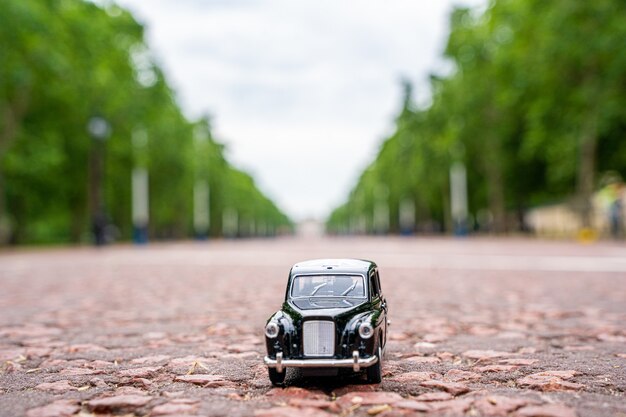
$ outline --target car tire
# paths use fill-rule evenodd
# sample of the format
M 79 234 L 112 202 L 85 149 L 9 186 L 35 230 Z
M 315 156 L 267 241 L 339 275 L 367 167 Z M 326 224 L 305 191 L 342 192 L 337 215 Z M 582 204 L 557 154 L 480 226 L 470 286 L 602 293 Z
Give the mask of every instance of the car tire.
M 276 369 L 272 368 L 268 368 L 269 378 L 272 384 L 278 386 L 283 384 L 285 379 L 286 373 L 286 368 L 285 370 L 284 368 L 282 372 L 278 372 Z
M 373 365 L 367 368 L 366 369 L 368 382 L 373 384 L 377 384 L 381 383 L 382 379 L 382 351 L 380 347 L 381 346 L 377 346 L 376 352 L 377 352 L 378 361 Z

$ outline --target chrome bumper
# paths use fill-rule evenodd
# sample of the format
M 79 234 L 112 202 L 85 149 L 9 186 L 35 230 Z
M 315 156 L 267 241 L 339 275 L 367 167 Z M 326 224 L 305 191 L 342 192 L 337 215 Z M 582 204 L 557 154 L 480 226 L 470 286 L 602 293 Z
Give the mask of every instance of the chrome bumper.
M 362 368 L 366 368 L 375 364 L 379 361 L 377 356 L 373 356 L 363 359 L 359 357 L 358 351 L 353 351 L 352 359 L 283 359 L 282 356 L 282 352 L 277 353 L 276 359 L 272 359 L 267 356 L 264 359 L 264 363 L 270 368 L 275 368 L 279 373 L 283 371 L 284 368 L 289 367 L 309 368 L 332 367 L 352 368 L 354 372 L 358 372 Z

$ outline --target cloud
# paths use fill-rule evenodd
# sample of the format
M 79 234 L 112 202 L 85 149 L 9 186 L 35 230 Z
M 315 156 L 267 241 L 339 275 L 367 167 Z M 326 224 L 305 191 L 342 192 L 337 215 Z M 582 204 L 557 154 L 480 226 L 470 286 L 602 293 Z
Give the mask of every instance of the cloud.
M 185 112 L 192 117 L 212 112 L 217 136 L 229 145 L 230 155 L 235 162 L 255 174 L 258 184 L 295 217 L 324 216 L 346 196 L 360 172 L 373 157 L 383 137 L 391 131 L 391 123 L 399 105 L 401 92 L 398 83 L 401 76 L 411 78 L 422 101 L 428 96 L 428 74 L 442 66 L 441 54 L 447 30 L 447 15 L 452 3 L 405 0 L 386 2 L 371 0 L 301 0 L 296 2 L 287 0 L 231 0 L 225 1 L 185 0 L 174 2 L 167 0 L 119 0 L 120 4 L 133 10 L 147 26 L 148 41 L 176 89 Z M 470 0 L 481 5 L 484 0 Z

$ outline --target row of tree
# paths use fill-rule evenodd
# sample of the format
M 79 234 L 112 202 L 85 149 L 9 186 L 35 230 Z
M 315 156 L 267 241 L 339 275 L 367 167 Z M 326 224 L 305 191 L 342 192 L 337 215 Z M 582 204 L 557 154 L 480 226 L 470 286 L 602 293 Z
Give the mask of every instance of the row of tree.
M 202 222 L 210 235 L 267 235 L 292 227 L 289 219 L 258 190 L 250 176 L 232 167 L 224 157 L 224 146 L 213 139 L 208 119 L 191 122 L 182 114 L 173 92 L 145 44 L 143 27 L 126 11 L 111 3 L 101 7 L 89 1 L 75 0 L 4 0 L 0 17 L 0 239 L 14 243 L 75 242 L 88 240 L 98 215 L 106 215 L 106 225 L 114 225 L 118 235 L 127 240 L 133 233 L 131 176 L 138 166 L 149 174 L 149 231 L 152 236 L 162 238 L 180 238 L 194 235 L 194 214 L 210 217 Z M 205 184 L 203 211 L 194 206 L 194 190 L 197 184 Z
M 426 107 L 417 107 L 412 104 L 410 86 L 406 86 L 405 98 L 393 135 L 384 142 L 376 159 L 363 173 L 346 202 L 332 213 L 326 225 L 333 232 L 381 232 L 451 230 L 450 168 L 461 163 L 467 170 L 468 204 L 472 226 L 498 231 L 523 228 L 522 213 L 529 207 L 567 200 L 577 211 L 585 227 L 590 224 L 592 194 L 601 184 L 602 172 L 626 174 L 626 11 L 622 0 L 601 0 L 591 1 L 493 0 L 485 11 L 457 9 L 451 14 L 451 29 L 445 53 L 455 67 L 450 76 L 431 76 L 432 102 Z

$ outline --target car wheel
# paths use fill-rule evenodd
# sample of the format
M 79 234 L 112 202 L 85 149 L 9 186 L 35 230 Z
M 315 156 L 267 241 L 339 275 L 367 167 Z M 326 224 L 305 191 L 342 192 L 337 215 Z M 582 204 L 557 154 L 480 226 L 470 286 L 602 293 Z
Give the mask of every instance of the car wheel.
M 282 372 L 278 372 L 276 369 L 272 368 L 268 368 L 270 382 L 274 385 L 282 385 L 285 379 L 286 373 L 286 368 L 285 370 L 284 368 Z
M 377 353 L 378 361 L 373 365 L 367 368 L 366 367 L 367 375 L 367 379 L 369 383 L 374 383 L 379 384 L 382 380 L 382 351 L 379 345 L 377 348 Z

